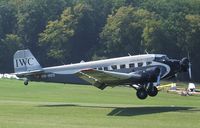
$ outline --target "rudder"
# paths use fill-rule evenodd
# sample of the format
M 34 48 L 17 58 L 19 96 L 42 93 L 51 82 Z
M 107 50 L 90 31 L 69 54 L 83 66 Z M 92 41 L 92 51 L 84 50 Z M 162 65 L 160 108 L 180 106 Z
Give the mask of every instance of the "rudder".
M 36 70 L 40 70 L 42 69 L 40 65 L 36 59 L 32 54 L 30 50 L 18 50 L 14 55 L 13 62 L 14 60 L 14 67 L 15 73 L 22 72 L 32 71 Z

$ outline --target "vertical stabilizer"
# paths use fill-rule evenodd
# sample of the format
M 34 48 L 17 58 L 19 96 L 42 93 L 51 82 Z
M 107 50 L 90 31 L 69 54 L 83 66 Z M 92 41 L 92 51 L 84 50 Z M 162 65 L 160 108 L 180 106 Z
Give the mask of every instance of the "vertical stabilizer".
M 40 70 L 42 69 L 40 65 L 36 59 L 32 54 L 30 50 L 18 50 L 14 55 L 14 65 L 15 73 L 22 72 L 32 71 L 36 70 Z

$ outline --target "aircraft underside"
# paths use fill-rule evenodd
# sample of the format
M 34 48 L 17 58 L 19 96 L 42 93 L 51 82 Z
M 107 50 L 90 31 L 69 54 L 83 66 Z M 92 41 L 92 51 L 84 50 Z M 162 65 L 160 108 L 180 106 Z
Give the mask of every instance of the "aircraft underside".
M 131 80 L 116 81 L 108 82 L 108 84 L 100 83 L 96 83 L 96 84 L 92 86 L 94 86 L 102 90 L 109 86 L 113 87 L 121 85 L 129 85 L 136 90 L 136 96 L 140 99 L 146 99 L 148 95 L 149 96 L 153 97 L 157 95 L 158 91 L 156 87 L 154 86 L 153 82 L 143 83 L 141 85 L 141 80 L 143 80 L 143 78 L 140 80 L 135 80 L 135 79 L 130 83 Z M 23 82 L 25 83 L 23 84 L 28 85 L 29 80 L 30 81 L 34 81 L 41 82 L 39 81 L 48 82 L 70 84 L 90 85 L 91 85 L 90 83 L 80 78 L 75 75 L 71 74 L 59 74 L 47 73 L 45 74 L 33 75 L 26 78 L 28 79 Z

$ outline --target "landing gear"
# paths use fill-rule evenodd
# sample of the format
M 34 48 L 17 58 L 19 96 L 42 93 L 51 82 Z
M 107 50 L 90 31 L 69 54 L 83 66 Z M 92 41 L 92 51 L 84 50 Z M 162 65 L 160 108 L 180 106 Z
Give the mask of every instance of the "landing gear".
M 156 86 L 153 85 L 153 83 L 148 83 L 150 84 L 146 84 L 139 86 L 136 87 L 132 85 L 133 88 L 137 90 L 136 95 L 139 99 L 143 99 L 142 100 L 147 98 L 148 95 L 152 97 L 156 96 L 158 94 L 158 90 Z
M 158 94 L 158 90 L 154 85 L 153 87 L 149 87 L 147 90 L 148 95 L 152 97 L 156 96 Z
M 24 85 L 26 85 L 27 87 L 28 83 L 28 79 L 25 79 L 24 81 Z
M 146 90 L 143 88 L 141 88 L 137 90 L 136 94 L 138 98 L 142 100 L 147 98 L 148 95 Z

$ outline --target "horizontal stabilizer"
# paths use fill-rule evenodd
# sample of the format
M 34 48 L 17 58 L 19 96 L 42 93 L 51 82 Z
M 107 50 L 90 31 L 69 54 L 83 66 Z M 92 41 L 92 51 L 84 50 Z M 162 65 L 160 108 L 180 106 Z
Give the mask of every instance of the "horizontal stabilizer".
M 15 73 L 13 74 L 19 77 L 24 77 L 34 75 L 40 74 L 44 73 L 43 70 L 33 70 L 35 71 L 31 71 L 21 72 Z

